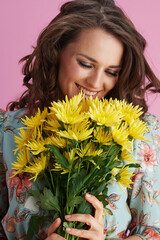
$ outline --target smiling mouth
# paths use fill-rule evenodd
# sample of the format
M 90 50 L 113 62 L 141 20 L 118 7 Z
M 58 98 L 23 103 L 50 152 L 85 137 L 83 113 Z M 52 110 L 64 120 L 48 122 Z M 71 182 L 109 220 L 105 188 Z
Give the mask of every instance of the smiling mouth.
M 86 89 L 76 83 L 76 85 L 78 88 L 80 90 L 85 94 L 89 96 L 93 96 L 97 94 L 99 91 L 94 92 L 86 90 Z

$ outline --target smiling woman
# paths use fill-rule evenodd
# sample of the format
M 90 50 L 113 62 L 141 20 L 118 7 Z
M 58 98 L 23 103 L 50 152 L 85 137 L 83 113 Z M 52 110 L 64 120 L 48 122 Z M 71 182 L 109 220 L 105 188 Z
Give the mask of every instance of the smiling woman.
M 159 92 L 159 81 L 151 70 L 143 54 L 146 44 L 145 39 L 136 30 L 132 23 L 123 13 L 120 8 L 114 5 L 112 1 L 102 0 L 99 2 L 92 0 L 88 1 L 84 4 L 84 0 L 77 0 L 72 3 L 68 2 L 62 6 L 61 11 L 50 23 L 44 30 L 37 40 L 37 46 L 31 54 L 23 58 L 20 62 L 26 62 L 23 68 L 24 78 L 24 84 L 28 89 L 17 102 L 13 102 L 8 109 L 12 110 L 24 106 L 28 107 L 30 113 L 33 114 L 39 106 L 42 111 L 44 106 L 49 106 L 51 101 L 56 100 L 60 97 L 56 92 L 60 93 L 58 74 L 62 71 L 59 71 L 60 59 L 63 51 L 66 52 L 69 45 L 79 43 L 78 39 L 81 34 L 87 35 L 81 32 L 88 32 L 88 30 L 94 29 L 103 31 L 111 36 L 115 43 L 123 45 L 124 50 L 123 59 L 121 59 L 121 70 L 118 75 L 118 80 L 105 97 L 109 98 L 110 97 L 121 99 L 125 99 L 129 102 L 133 102 L 134 105 L 137 104 L 143 108 L 144 112 L 147 112 L 148 107 L 146 103 L 145 94 L 147 90 L 155 92 Z M 107 50 L 106 44 L 102 45 L 104 38 L 103 38 L 93 47 L 92 40 L 97 41 L 98 36 L 94 35 L 94 39 L 81 38 L 88 51 L 94 48 L 94 56 L 97 46 L 101 47 L 100 51 Z M 115 51 L 110 42 L 112 48 L 106 53 L 111 56 L 115 56 Z M 87 57 L 95 58 L 92 53 Z M 93 90 L 91 86 L 91 89 L 86 88 L 87 91 Z M 111 72 L 106 69 L 109 76 Z M 82 86 L 77 83 L 81 87 L 85 88 L 87 86 Z M 103 58 L 103 62 L 108 59 Z M 84 65 L 83 60 L 80 64 Z M 111 63 L 113 66 L 117 63 Z M 117 55 L 120 54 L 119 49 Z M 110 53 L 114 50 L 114 54 Z M 97 70 L 95 74 L 99 74 Z M 116 73 L 112 71 L 112 75 Z M 146 82 L 146 77 L 149 81 Z M 99 61 L 99 59 L 95 59 L 94 60 Z M 107 41 L 109 42 L 109 37 Z
M 28 223 L 33 214 L 43 216 L 44 212 L 29 194 L 30 189 L 37 190 L 37 185 L 32 181 L 29 173 L 15 175 L 13 164 L 16 160 L 17 155 L 16 142 L 21 146 L 21 140 L 17 135 L 23 135 L 25 141 L 30 136 L 27 131 L 18 130 L 26 125 L 22 119 L 25 115 L 28 123 L 33 119 L 33 115 L 37 113 L 34 124 L 41 125 L 45 120 L 46 106 L 53 110 L 59 105 L 58 100 L 64 100 L 66 96 L 73 101 L 72 97 L 82 92 L 87 100 L 92 95 L 91 105 L 99 99 L 104 98 L 104 104 L 109 101 L 111 108 L 107 110 L 106 104 L 100 118 L 98 113 L 89 112 L 94 115 L 96 124 L 105 124 L 109 117 L 115 122 L 117 114 L 113 114 L 113 99 L 126 100 L 127 106 L 123 100 L 125 115 L 122 109 L 121 116 L 130 119 L 140 116 L 148 127 L 144 137 L 134 143 L 134 148 L 123 149 L 122 160 L 124 165 L 128 160 L 128 149 L 142 168 L 134 169 L 133 184 L 128 178 L 128 168 L 123 169 L 119 177 L 119 185 L 125 180 L 125 189 L 121 190 L 115 182 L 113 173 L 113 182 L 109 185 L 106 199 L 109 205 L 109 210 L 103 208 L 102 203 L 94 196 L 86 193 L 85 198 L 95 209 L 93 215 L 76 213 L 65 217 L 68 222 L 73 221 L 82 222 L 89 226 L 83 229 L 66 228 L 66 231 L 72 235 L 88 240 L 117 239 L 150 239 L 151 237 L 160 238 L 160 177 L 160 164 L 158 159 L 160 152 L 160 126 L 156 117 L 147 113 L 148 108 L 144 94 L 149 90 L 156 93 L 160 93 L 160 82 L 151 69 L 145 57 L 144 52 L 146 45 L 146 41 L 119 7 L 115 5 L 114 0 L 74 0 L 66 2 L 61 8 L 60 12 L 46 27 L 39 36 L 35 47 L 32 53 L 22 58 L 24 79 L 23 83 L 27 89 L 18 100 L 13 102 L 8 105 L 9 112 L 0 114 L 0 180 L 2 188 L 0 192 L 0 215 L 2 222 L 0 226 L 0 238 L 9 239 L 21 239 L 25 240 L 28 229 Z M 32 240 L 38 239 L 55 240 L 65 240 L 58 233 L 58 229 L 61 224 L 61 219 L 57 218 L 53 223 L 47 221 L 37 229 L 38 233 Z M 128 130 L 123 122 L 119 128 L 116 124 L 112 127 L 112 136 L 106 135 L 107 129 L 101 133 L 104 144 L 111 138 L 116 139 L 121 144 L 124 140 L 126 145 L 131 141 L 125 138 L 119 138 L 119 134 Z M 89 130 L 85 125 L 83 130 L 79 126 L 75 128 L 78 138 L 70 134 L 71 139 L 79 142 L 79 136 L 90 134 Z M 56 146 L 57 142 L 63 146 L 65 138 L 69 132 L 64 131 L 58 139 L 53 132 L 50 140 Z M 129 137 L 136 136 L 141 128 L 140 122 L 136 119 L 136 126 L 132 121 Z M 46 131 L 62 127 L 62 121 L 50 123 Z M 75 116 L 68 119 L 67 126 L 77 120 L 76 111 L 80 111 L 77 104 L 72 102 L 75 108 Z M 32 143 L 25 145 L 25 157 L 30 158 L 28 151 Z M 23 156 L 20 150 L 19 163 L 23 164 Z M 120 101 L 115 100 L 117 109 L 121 109 Z M 35 150 L 38 155 L 41 145 L 36 145 Z M 61 119 L 65 118 L 66 108 L 63 117 L 59 114 Z M 46 183 L 40 182 L 40 188 Z M 142 110 L 136 109 L 138 104 Z M 39 110 L 44 110 L 42 116 Z M 37 166 L 39 162 L 38 156 L 36 162 Z M 67 109 L 68 116 L 71 109 Z M 30 183 L 25 185 L 24 180 Z M 44 156 L 44 163 L 47 161 Z M 80 140 L 84 141 L 84 136 Z M 29 202 L 31 206 L 27 208 Z

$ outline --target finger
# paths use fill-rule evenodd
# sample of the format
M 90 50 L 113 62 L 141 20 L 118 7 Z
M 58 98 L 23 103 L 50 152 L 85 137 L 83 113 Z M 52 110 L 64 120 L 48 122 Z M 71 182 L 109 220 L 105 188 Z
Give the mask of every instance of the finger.
M 65 218 L 67 221 L 74 221 L 86 223 L 90 228 L 91 230 L 93 229 L 98 231 L 100 227 L 99 223 L 97 221 L 94 217 L 89 214 L 73 214 L 71 215 L 66 215 Z
M 61 219 L 59 218 L 57 218 L 51 225 L 48 229 L 48 236 L 49 236 L 56 231 L 58 227 L 59 227 L 61 223 Z
M 83 230 L 81 230 L 72 228 L 66 228 L 66 232 L 70 234 L 81 238 L 88 239 L 99 239 L 99 238 L 95 236 L 95 232 L 90 231 L 86 230 L 81 229 Z
M 66 240 L 66 239 L 59 235 L 55 233 L 52 234 L 48 237 L 44 240 Z
M 96 197 L 92 195 L 87 193 L 86 195 L 85 193 L 85 199 L 92 204 L 92 205 L 95 209 L 95 217 L 98 222 L 102 225 L 103 225 L 103 206 L 102 202 L 99 201 Z

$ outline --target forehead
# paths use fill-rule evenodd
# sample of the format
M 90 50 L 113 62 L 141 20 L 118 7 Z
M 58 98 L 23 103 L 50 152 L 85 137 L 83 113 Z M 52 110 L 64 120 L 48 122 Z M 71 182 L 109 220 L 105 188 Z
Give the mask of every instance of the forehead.
M 64 52 L 69 53 L 67 54 L 73 55 L 79 53 L 81 53 L 89 55 L 89 57 L 93 58 L 97 61 L 105 61 L 109 59 L 111 64 L 119 64 L 121 61 L 123 53 L 123 45 L 121 41 L 117 38 L 104 30 L 100 29 L 85 29 L 80 33 L 78 37 L 75 41 L 68 44 L 64 50 Z

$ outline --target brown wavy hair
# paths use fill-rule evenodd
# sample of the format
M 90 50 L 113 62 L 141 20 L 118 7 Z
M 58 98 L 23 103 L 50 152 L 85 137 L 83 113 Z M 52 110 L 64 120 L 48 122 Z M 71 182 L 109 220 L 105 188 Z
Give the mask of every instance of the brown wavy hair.
M 128 103 L 133 102 L 134 105 L 138 105 L 144 109 L 142 110 L 146 113 L 148 108 L 145 99 L 145 94 L 147 90 L 154 92 L 160 92 L 160 82 L 155 76 L 145 58 L 144 54 L 144 50 L 146 46 L 146 41 L 142 36 L 135 28 L 132 22 L 125 15 L 122 10 L 111 1 L 107 0 L 74 0 L 66 3 L 61 7 L 60 12 L 49 24 L 42 32 L 39 36 L 37 41 L 37 45 L 31 54 L 24 57 L 19 61 L 24 63 L 22 71 L 24 75 L 23 84 L 27 89 L 22 95 L 19 100 L 13 102 L 8 105 L 8 109 L 11 110 L 27 107 L 29 110 L 30 114 L 34 114 L 38 107 L 42 110 L 45 106 L 49 106 L 51 101 L 58 99 L 57 87 L 59 56 L 60 52 L 71 42 L 75 42 L 80 33 L 85 29 L 100 28 L 113 35 L 119 39 L 124 44 L 124 53 L 122 65 L 122 69 L 120 73 L 119 78 L 114 88 L 107 94 L 106 98 L 111 98 L 126 99 Z

